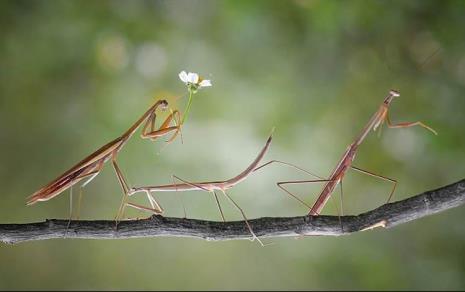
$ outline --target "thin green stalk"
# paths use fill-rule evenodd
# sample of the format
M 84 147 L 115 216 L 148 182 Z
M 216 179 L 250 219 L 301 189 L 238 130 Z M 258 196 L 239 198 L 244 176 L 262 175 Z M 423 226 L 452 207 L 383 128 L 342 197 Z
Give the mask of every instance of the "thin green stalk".
M 189 98 L 187 106 L 184 114 L 181 121 L 181 125 L 183 125 L 189 113 L 192 101 L 192 90 L 189 90 Z

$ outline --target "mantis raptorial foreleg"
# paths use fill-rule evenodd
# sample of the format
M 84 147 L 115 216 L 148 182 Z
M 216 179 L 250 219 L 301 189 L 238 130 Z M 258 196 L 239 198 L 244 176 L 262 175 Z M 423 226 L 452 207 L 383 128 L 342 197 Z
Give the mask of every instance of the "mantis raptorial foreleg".
M 404 122 L 396 124 L 392 124 L 390 119 L 388 114 L 386 117 L 387 124 L 389 128 L 406 128 L 416 126 L 420 126 L 430 131 L 436 135 L 437 135 L 437 132 L 433 129 L 430 127 L 419 121 L 413 122 Z
M 172 118 L 174 118 L 175 126 L 170 127 L 170 129 L 175 130 L 175 131 L 172 137 L 166 141 L 165 145 L 160 149 L 160 152 L 174 140 L 177 136 L 179 133 L 181 136 L 181 143 L 183 143 L 183 139 L 181 127 L 182 126 L 181 121 L 181 116 L 179 111 L 177 110 L 173 111 L 172 111 L 169 117 Z
M 180 134 L 181 138 L 181 143 L 183 143 L 182 131 L 181 116 L 180 112 L 177 110 L 176 110 L 171 113 L 173 115 L 175 123 L 175 127 L 177 127 L 177 129 L 176 131 L 170 139 L 165 142 L 170 143 L 178 136 L 176 135 Z
M 174 135 L 167 141 L 172 142 L 180 130 L 180 127 L 178 123 L 179 117 L 179 111 L 175 110 L 167 117 L 161 125 L 158 130 L 155 130 L 155 124 L 156 114 L 152 113 L 151 115 L 144 125 L 143 130 L 142 128 L 141 138 L 146 139 L 151 139 L 152 141 L 173 131 L 175 131 Z M 175 126 L 168 126 L 174 120 L 176 124 Z M 150 127 L 150 131 L 148 130 Z

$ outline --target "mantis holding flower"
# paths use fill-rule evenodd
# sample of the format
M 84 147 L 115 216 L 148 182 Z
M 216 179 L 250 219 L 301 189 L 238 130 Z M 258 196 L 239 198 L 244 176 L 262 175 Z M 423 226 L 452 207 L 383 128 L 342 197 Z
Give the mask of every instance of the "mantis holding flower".
M 123 208 L 126 203 L 129 187 L 116 159 L 119 152 L 126 144 L 139 128 L 143 124 L 141 139 L 149 139 L 153 141 L 170 133 L 175 132 L 167 142 L 173 141 L 178 134 L 191 106 L 192 96 L 199 88 L 211 86 L 210 80 L 203 80 L 195 73 L 187 73 L 183 71 L 179 75 L 181 79 L 187 85 L 190 94 L 187 108 L 184 116 L 181 121 L 179 111 L 176 110 L 171 112 L 158 129 L 155 128 L 156 114 L 158 109 L 165 111 L 168 107 L 168 102 L 165 100 L 159 100 L 153 105 L 125 132 L 121 136 L 106 144 L 88 156 L 64 173 L 28 197 L 27 205 L 31 205 L 41 201 L 47 201 L 53 198 L 82 180 L 87 179 L 80 187 L 80 199 L 82 194 L 82 189 L 98 175 L 106 162 L 111 161 L 119 183 L 123 191 L 124 196 L 116 218 L 120 218 L 122 214 Z M 70 192 L 70 219 L 72 215 L 72 192 Z M 175 124 L 170 126 L 173 119 Z
M 89 183 L 99 174 L 103 167 L 105 162 L 111 160 L 114 169 L 123 192 L 126 196 L 129 188 L 125 179 L 116 160 L 118 153 L 125 145 L 142 124 L 144 124 L 141 136 L 144 139 L 149 139 L 154 140 L 171 132 L 178 128 L 170 126 L 171 118 L 170 116 L 163 122 L 159 129 L 155 130 L 156 111 L 160 108 L 162 110 L 166 110 L 168 106 L 167 100 L 159 100 L 151 107 L 124 133 L 121 136 L 106 144 L 85 158 L 70 169 L 37 191 L 28 198 L 27 204 L 31 205 L 41 201 L 47 201 L 55 197 L 83 179 L 87 179 L 80 187 L 81 191 Z M 70 198 L 70 217 L 72 214 L 72 192 Z M 117 218 L 121 215 L 122 204 L 118 213 Z

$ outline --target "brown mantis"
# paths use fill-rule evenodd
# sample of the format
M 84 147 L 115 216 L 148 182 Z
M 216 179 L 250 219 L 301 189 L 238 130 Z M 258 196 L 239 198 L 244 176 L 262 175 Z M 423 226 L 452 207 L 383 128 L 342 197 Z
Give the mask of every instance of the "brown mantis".
M 220 191 L 240 212 L 249 230 L 253 237 L 252 240 L 257 239 L 258 242 L 263 245 L 259 238 L 255 234 L 242 208 L 228 195 L 226 191 L 246 179 L 256 168 L 270 147 L 272 140 L 272 135 L 270 135 L 266 143 L 255 159 L 246 169 L 236 176 L 230 179 L 222 181 L 200 182 L 193 183 L 183 180 L 176 176 L 172 176 L 183 182 L 182 183 L 176 184 L 153 186 L 137 187 L 132 188 L 128 191 L 129 196 L 139 192 L 145 192 L 152 208 L 149 208 L 131 203 L 127 203 L 125 204 L 140 210 L 144 210 L 153 212 L 157 214 L 162 214 L 163 210 L 151 194 L 151 192 L 169 192 L 202 190 L 208 192 L 213 193 L 223 221 L 225 221 L 224 215 L 216 193 L 216 191 Z
M 144 124 L 141 136 L 144 139 L 149 139 L 154 140 L 175 130 L 175 133 L 170 140 L 172 140 L 180 129 L 179 126 L 180 121 L 175 114 L 177 111 L 172 112 L 165 120 L 159 128 L 155 130 L 156 109 L 166 110 L 169 103 L 165 100 L 158 100 L 121 136 L 106 144 L 85 158 L 63 174 L 31 195 L 26 202 L 28 206 L 40 201 L 47 201 L 55 197 L 83 179 L 88 178 L 81 186 L 81 190 L 84 187 L 98 175 L 102 169 L 105 163 L 111 159 L 112 164 L 124 194 L 123 201 L 118 212 L 117 219 L 120 216 L 129 188 L 125 179 L 117 163 L 116 159 L 119 152 L 142 124 Z M 175 126 L 169 126 L 173 118 L 175 122 Z
M 47 201 L 53 198 L 83 179 L 88 178 L 81 186 L 80 191 L 84 187 L 98 175 L 103 167 L 104 163 L 111 159 L 113 167 L 115 171 L 120 185 L 124 194 L 123 199 L 116 218 L 118 219 L 122 214 L 128 194 L 129 187 L 116 161 L 117 154 L 124 146 L 142 124 L 144 124 L 141 136 L 141 138 L 154 140 L 169 133 L 174 132 L 171 138 L 165 142 L 169 143 L 173 141 L 181 131 L 181 127 L 184 123 L 191 107 L 192 97 L 200 88 L 211 86 L 211 81 L 201 78 L 198 74 L 189 72 L 182 71 L 179 75 L 180 79 L 187 85 L 189 94 L 189 101 L 185 112 L 182 118 L 178 109 L 171 112 L 159 128 L 155 131 L 156 110 L 160 107 L 162 111 L 167 109 L 169 103 L 165 100 L 159 100 L 148 110 L 121 136 L 101 147 L 60 176 L 34 193 L 28 198 L 27 205 L 31 205 L 39 201 Z M 70 218 L 72 214 L 72 193 L 71 191 L 70 210 Z M 174 119 L 174 126 L 169 125 Z
M 307 206 L 304 202 L 284 187 L 284 185 L 291 184 L 312 183 L 321 182 L 325 183 L 314 205 L 310 208 L 309 215 L 319 215 L 321 211 L 324 207 L 337 185 L 340 184 L 342 189 L 342 181 L 344 176 L 349 168 L 373 177 L 376 177 L 393 183 L 393 187 L 390 193 L 387 201 L 390 201 L 397 185 L 397 181 L 356 167 L 352 165 L 359 147 L 371 130 L 375 130 L 383 125 L 386 120 L 388 128 L 405 128 L 415 126 L 420 126 L 428 130 L 437 135 L 436 131 L 421 122 L 405 122 L 397 124 L 392 124 L 388 115 L 389 106 L 395 97 L 399 97 L 400 95 L 397 91 L 391 90 L 382 103 L 379 108 L 371 118 L 361 132 L 351 144 L 347 148 L 339 162 L 327 180 L 318 176 L 319 180 L 303 180 L 278 182 L 277 186 L 299 201 Z M 269 164 L 278 161 L 271 161 L 255 169 L 257 170 Z

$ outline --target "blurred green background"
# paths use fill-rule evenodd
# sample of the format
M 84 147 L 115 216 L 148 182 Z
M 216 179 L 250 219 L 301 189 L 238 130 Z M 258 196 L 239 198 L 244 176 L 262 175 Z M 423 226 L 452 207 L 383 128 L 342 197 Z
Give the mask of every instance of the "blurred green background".
M 440 132 L 437 137 L 421 128 L 383 130 L 381 137 L 373 132 L 361 147 L 354 165 L 399 180 L 395 201 L 465 178 L 465 96 L 465 1 L 313 1 L 297 0 L 293 1 L 0 1 L 0 141 L 1 223 L 16 223 L 68 217 L 68 192 L 48 202 L 25 207 L 25 198 L 110 140 L 120 135 L 158 98 L 167 97 L 171 106 L 183 110 L 187 99 L 175 99 L 187 90 L 176 75 L 182 70 L 197 72 L 213 81 L 213 87 L 200 91 L 195 97 L 190 117 L 183 129 L 184 144 L 179 139 L 162 150 L 163 141 L 152 143 L 135 137 L 120 153 L 118 160 L 131 185 L 171 183 L 171 173 L 191 181 L 227 179 L 240 172 L 254 159 L 273 126 L 277 126 L 268 159 L 286 160 L 326 176 L 392 87 L 402 94 L 393 102 L 390 114 L 394 122 L 422 120 Z M 249 241 L 209 242 L 192 239 L 161 238 L 121 240 L 53 240 L 0 247 L 0 289 L 437 289 L 465 289 L 465 213 L 463 207 L 387 230 L 376 230 L 339 238 L 320 237 L 273 239 L 274 245 L 263 248 Z M 289 168 L 272 166 L 229 191 L 250 218 L 265 216 L 304 215 L 308 210 L 275 187 L 275 181 L 306 178 Z M 110 165 L 84 189 L 81 219 L 113 219 L 122 195 Z M 356 214 L 381 206 L 387 197 L 391 184 L 349 171 L 344 181 L 345 213 Z M 188 217 L 221 220 L 212 197 L 202 191 L 182 194 Z M 157 195 L 168 216 L 183 216 L 179 196 L 167 193 Z M 309 203 L 314 202 L 320 186 L 302 185 L 291 188 Z M 240 220 L 240 214 L 222 198 L 227 220 Z M 322 213 L 337 214 L 331 201 Z M 130 210 L 129 217 L 148 215 Z M 146 203 L 142 196 L 133 202 Z

